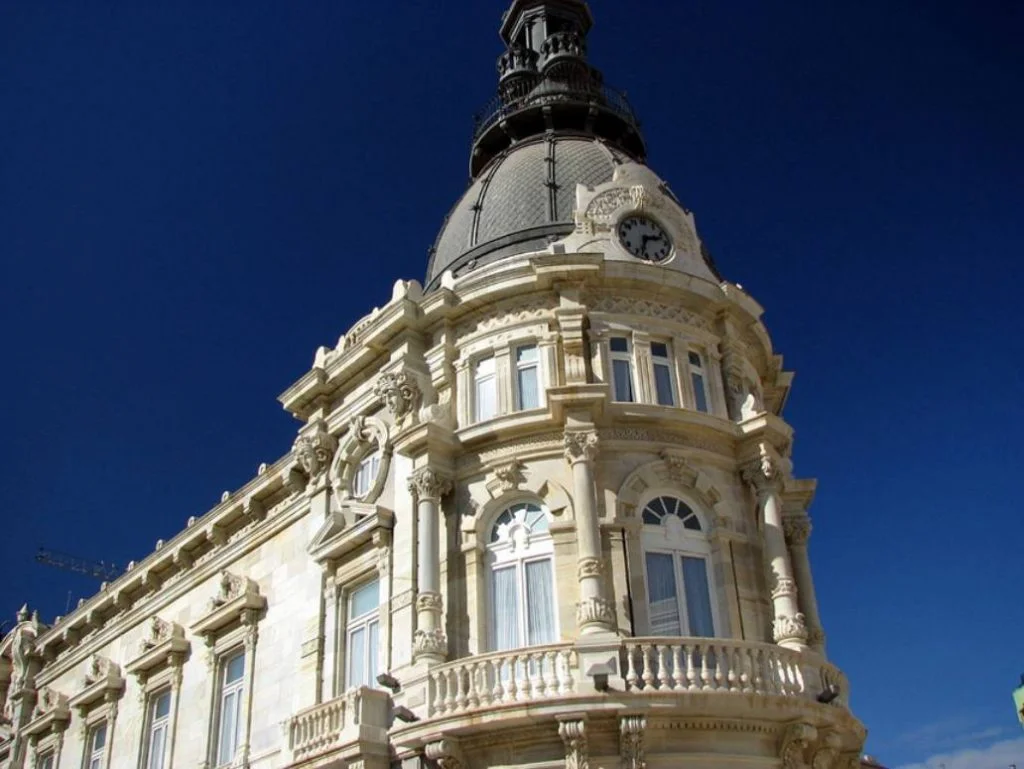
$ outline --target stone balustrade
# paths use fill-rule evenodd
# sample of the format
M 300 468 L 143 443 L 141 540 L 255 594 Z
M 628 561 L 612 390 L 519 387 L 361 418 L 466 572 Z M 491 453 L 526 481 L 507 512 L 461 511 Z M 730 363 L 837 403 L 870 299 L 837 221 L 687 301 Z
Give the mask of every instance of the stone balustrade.
M 286 722 L 285 726 L 292 763 L 354 744 L 366 736 L 369 730 L 378 732 L 383 740 L 390 720 L 390 700 L 387 692 L 360 686 L 338 697 L 302 710 Z
M 561 697 L 574 693 L 579 679 L 575 652 L 571 643 L 563 643 L 474 656 L 435 667 L 430 672 L 428 690 L 429 716 L 455 714 L 488 706 Z

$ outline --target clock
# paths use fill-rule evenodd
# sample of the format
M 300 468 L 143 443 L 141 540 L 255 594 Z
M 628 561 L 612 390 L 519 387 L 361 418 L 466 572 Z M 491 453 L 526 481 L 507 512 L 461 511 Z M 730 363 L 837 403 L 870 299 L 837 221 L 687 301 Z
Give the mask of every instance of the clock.
M 617 234 L 622 245 L 633 257 L 652 262 L 661 262 L 668 258 L 672 250 L 672 242 L 665 230 L 654 220 L 642 215 L 629 215 L 620 221 L 617 228 Z

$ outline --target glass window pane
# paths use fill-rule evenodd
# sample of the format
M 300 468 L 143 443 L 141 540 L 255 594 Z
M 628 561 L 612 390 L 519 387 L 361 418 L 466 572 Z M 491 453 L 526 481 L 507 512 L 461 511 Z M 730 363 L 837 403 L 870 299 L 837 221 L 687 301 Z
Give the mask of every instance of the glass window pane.
M 610 338 L 610 350 L 613 352 L 628 352 L 629 348 L 628 341 L 626 338 L 616 337 Z
M 517 348 L 517 363 L 521 363 L 536 362 L 538 359 L 538 351 L 535 345 L 525 346 Z
M 53 754 L 46 754 L 40 759 L 39 764 L 40 769 L 53 769 Z
M 243 652 L 228 659 L 225 668 L 225 685 L 241 680 L 244 673 L 245 656 Z
M 164 751 L 166 732 L 166 726 L 162 725 L 152 730 L 148 754 L 147 769 L 163 769 L 164 765 Z
M 368 672 L 365 668 L 366 658 L 366 627 L 359 627 L 349 633 L 348 640 L 347 688 L 365 685 Z
M 517 373 L 518 400 L 519 408 L 525 410 L 539 407 L 538 371 L 535 365 L 531 367 L 520 369 Z
M 555 635 L 553 581 L 550 559 L 525 563 L 527 598 L 527 617 L 528 645 L 536 645 L 554 643 L 557 639 Z
M 491 633 L 494 650 L 500 651 L 519 647 L 521 645 L 519 628 L 519 608 L 516 572 L 515 567 L 495 569 L 492 573 L 491 618 Z
M 476 384 L 476 420 L 481 421 L 493 418 L 497 412 L 496 380 L 492 376 L 482 380 L 478 380 Z
M 632 384 L 631 369 L 631 365 L 628 361 L 618 360 L 613 360 L 614 397 L 616 401 L 625 402 L 633 402 L 634 398 Z
M 664 364 L 655 364 L 654 368 L 657 403 L 660 405 L 671 406 L 675 405 L 671 374 L 669 366 Z
M 666 343 L 651 342 L 651 352 L 653 357 L 666 358 L 668 357 L 668 347 Z
M 100 750 L 105 746 L 106 738 L 106 723 L 104 722 L 95 727 L 93 737 L 93 751 Z
M 703 376 L 697 373 L 692 373 L 692 379 L 695 396 L 695 404 L 697 411 L 708 413 L 707 395 L 706 394 Z
M 379 581 L 375 580 L 353 591 L 350 597 L 349 619 L 357 618 L 375 611 L 380 606 L 379 589 Z
M 493 375 L 495 371 L 495 361 L 493 357 L 489 357 L 480 360 L 477 362 L 475 370 L 475 377 L 478 378 Z
M 222 702 L 221 717 L 219 735 L 217 760 L 219 766 L 228 763 L 234 758 L 234 738 L 236 723 L 236 713 L 235 702 L 239 695 L 238 691 L 233 691 L 224 695 Z
M 159 719 L 167 717 L 170 710 L 170 692 L 166 691 L 159 694 L 154 701 L 154 718 Z
M 692 351 L 688 353 L 688 357 L 689 363 L 693 366 L 698 367 L 702 366 L 701 356 L 697 353 Z
M 644 524 L 656 525 L 660 525 L 661 521 L 661 517 L 657 515 L 649 508 L 645 508 L 642 517 Z
M 683 576 L 690 635 L 700 637 L 711 637 L 715 636 L 707 572 L 707 564 L 706 559 L 682 556 Z
M 646 553 L 646 560 L 651 633 L 656 636 L 681 636 L 681 628 L 675 570 L 673 555 L 661 553 Z

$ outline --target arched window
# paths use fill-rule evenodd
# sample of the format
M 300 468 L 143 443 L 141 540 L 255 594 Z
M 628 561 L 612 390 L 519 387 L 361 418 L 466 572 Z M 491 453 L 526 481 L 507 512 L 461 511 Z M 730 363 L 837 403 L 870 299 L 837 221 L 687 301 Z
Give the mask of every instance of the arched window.
M 717 629 L 717 612 L 710 581 L 710 546 L 700 518 L 685 502 L 673 496 L 659 496 L 650 500 L 642 509 L 644 557 L 649 615 L 650 633 L 656 636 L 681 636 L 714 637 Z
M 552 643 L 558 639 L 554 592 L 553 545 L 549 530 L 549 514 L 537 504 L 524 502 L 511 505 L 499 515 L 491 529 L 488 543 L 490 616 L 490 642 L 493 650 L 503 650 Z

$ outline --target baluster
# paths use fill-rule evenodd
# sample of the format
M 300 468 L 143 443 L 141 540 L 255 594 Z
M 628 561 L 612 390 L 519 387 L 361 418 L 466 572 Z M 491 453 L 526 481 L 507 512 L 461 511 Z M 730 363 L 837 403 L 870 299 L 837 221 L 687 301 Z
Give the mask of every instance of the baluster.
M 657 648 L 658 682 L 658 689 L 672 689 L 672 680 L 669 660 L 671 652 L 671 646 L 667 645 L 661 645 Z
M 644 644 L 642 647 L 642 678 L 645 690 L 653 687 L 654 675 L 652 668 L 652 650 L 655 648 L 653 644 Z
M 428 677 L 430 684 L 428 693 L 429 711 L 431 715 L 444 713 L 443 699 L 441 695 L 442 686 L 439 673 L 431 672 Z
M 695 669 L 694 660 L 695 647 L 687 644 L 684 648 L 684 652 L 686 656 L 686 668 L 687 690 L 693 690 L 697 688 L 696 683 L 697 677 Z
M 511 655 L 508 659 L 510 668 L 506 690 L 506 701 L 511 702 L 515 702 L 517 698 L 518 687 L 517 682 L 518 655 Z
M 741 666 L 739 680 L 741 691 L 748 693 L 753 691 L 753 674 L 752 653 L 750 649 L 746 648 L 740 648 L 739 652 L 739 661 Z
M 712 652 L 714 656 L 715 670 L 714 681 L 715 679 L 715 689 L 719 690 L 727 688 L 727 656 L 729 652 L 727 646 L 720 645 L 713 648 Z
M 492 665 L 494 672 L 494 687 L 490 704 L 496 704 L 504 701 L 506 693 L 505 687 L 504 666 L 504 660 L 501 658 L 492 659 Z
M 704 644 L 700 645 L 701 668 L 700 677 L 703 690 L 711 690 L 711 686 L 712 674 L 709 668 L 709 648 Z
M 627 666 L 626 681 L 627 689 L 637 689 L 638 677 L 636 665 L 636 657 L 637 647 L 631 644 L 626 644 L 626 658 Z
M 453 669 L 456 685 L 456 704 L 459 710 L 464 710 L 468 704 L 467 691 L 467 687 L 465 679 L 466 673 L 466 669 L 462 664 Z
M 765 681 L 767 693 L 772 694 L 777 694 L 781 693 L 780 678 L 778 667 L 778 660 L 773 651 L 764 651 L 765 668 Z
M 677 690 L 685 688 L 685 678 L 682 666 L 682 646 L 675 643 L 672 647 L 672 675 L 671 680 L 673 689 Z
M 553 650 L 549 650 L 545 655 L 546 694 L 550 697 L 558 694 L 560 690 L 558 683 L 556 664 L 557 664 L 557 652 Z
M 739 681 L 740 653 L 740 649 L 732 649 L 728 651 L 728 670 L 727 679 L 728 687 L 730 692 L 736 692 L 740 690 Z

